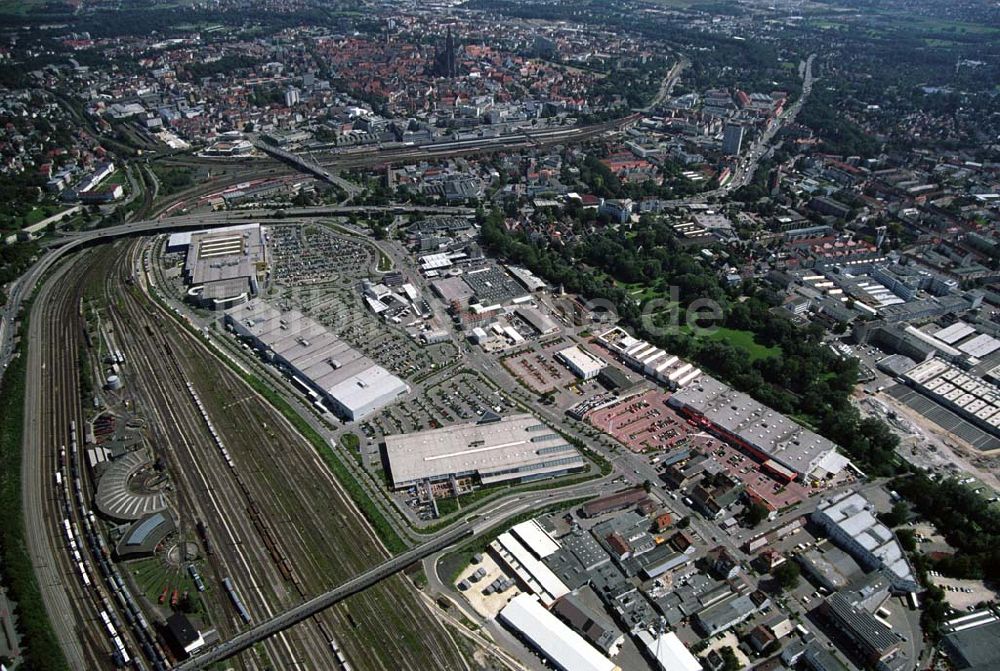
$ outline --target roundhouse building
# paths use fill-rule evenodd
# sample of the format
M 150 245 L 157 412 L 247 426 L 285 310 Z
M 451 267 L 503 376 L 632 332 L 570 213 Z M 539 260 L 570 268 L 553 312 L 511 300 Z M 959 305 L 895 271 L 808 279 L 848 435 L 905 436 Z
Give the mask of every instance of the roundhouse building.
M 99 512 L 108 517 L 120 521 L 138 520 L 143 517 L 166 509 L 167 503 L 163 491 L 158 489 L 143 491 L 133 486 L 133 482 L 152 471 L 153 467 L 152 459 L 147 450 L 137 450 L 115 460 L 100 478 L 95 498 L 95 505 Z
M 161 511 L 145 517 L 131 525 L 121 539 L 116 547 L 116 555 L 121 559 L 147 556 L 153 554 L 158 546 L 174 531 L 175 527 L 173 520 L 166 511 Z

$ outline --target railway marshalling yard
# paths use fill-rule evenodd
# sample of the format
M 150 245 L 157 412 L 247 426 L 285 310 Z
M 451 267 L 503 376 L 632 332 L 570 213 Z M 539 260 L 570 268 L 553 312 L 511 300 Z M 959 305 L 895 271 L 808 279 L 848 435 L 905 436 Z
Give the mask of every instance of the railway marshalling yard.
M 361 573 L 390 554 L 311 444 L 237 373 L 223 363 L 169 311 L 147 293 L 142 239 L 89 249 L 59 268 L 42 287 L 32 312 L 29 369 L 27 396 L 25 490 L 30 552 L 42 572 L 43 595 L 72 668 L 167 667 L 174 661 L 155 631 L 179 599 L 204 632 L 224 640 Z M 459 633 L 400 576 L 395 576 L 255 645 L 231 661 L 237 668 L 482 669 L 471 660 L 484 658 L 467 631 Z M 90 514 L 97 472 L 87 465 L 84 426 L 98 415 L 119 417 L 151 454 L 148 473 L 155 473 L 177 528 L 150 559 L 111 562 L 111 551 L 122 527 Z M 85 389 L 100 389 L 110 360 L 126 384 L 121 390 L 100 392 L 103 409 L 94 408 L 80 389 L 79 372 L 89 377 Z M 193 572 L 203 581 L 204 593 L 194 590 Z M 63 533 L 63 520 L 70 521 L 72 539 Z M 139 498 L 151 492 L 131 491 Z

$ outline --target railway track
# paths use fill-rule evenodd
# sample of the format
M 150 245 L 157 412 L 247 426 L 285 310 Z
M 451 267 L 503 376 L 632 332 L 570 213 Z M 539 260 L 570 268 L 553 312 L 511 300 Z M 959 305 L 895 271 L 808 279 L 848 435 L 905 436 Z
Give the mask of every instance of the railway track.
M 72 274 L 72 263 L 58 268 L 38 292 L 30 326 L 22 480 L 27 539 L 48 611 L 68 664 L 106 668 L 107 650 L 100 647 L 98 629 L 91 624 L 98 615 L 89 602 L 67 545 L 61 521 L 73 512 L 66 508 L 61 489 L 55 482 L 55 474 L 60 468 L 60 450 L 69 450 L 71 422 L 79 420 L 79 397 L 75 379 L 76 365 L 69 351 L 77 352 L 76 314 L 72 307 L 74 294 L 71 283 L 64 280 Z
M 165 657 L 146 618 L 140 613 L 116 568 L 110 564 L 110 551 L 90 506 L 90 493 L 93 489 L 84 457 L 84 419 L 81 404 L 78 361 L 84 340 L 80 298 L 90 277 L 84 255 L 59 268 L 39 294 L 34 323 L 41 332 L 33 334 L 33 348 L 43 374 L 30 377 L 26 417 L 42 418 L 36 432 L 25 434 L 25 497 L 42 494 L 41 505 L 25 504 L 30 546 L 48 541 L 54 564 L 45 568 L 58 567 L 62 580 L 42 586 L 56 593 L 47 595 L 46 603 L 71 668 L 106 668 L 165 669 Z M 140 656 L 140 650 L 149 650 L 145 661 Z M 58 604 L 62 597 L 69 601 L 68 607 Z
M 248 519 L 253 521 L 269 560 L 281 572 L 288 590 L 301 601 L 365 571 L 375 562 L 388 556 L 362 515 L 315 452 L 280 415 L 186 331 L 160 327 L 195 392 L 209 410 L 215 430 L 235 465 L 232 491 L 242 493 Z M 329 638 L 328 650 L 338 650 L 358 668 L 382 670 L 435 668 L 440 669 L 465 668 L 453 641 L 438 623 L 431 623 L 425 605 L 413 597 L 410 586 L 397 577 L 376 590 L 308 619 Z M 213 446 L 219 464 L 227 463 L 218 446 Z M 322 668 L 332 668 L 329 653 Z M 146 286 L 141 275 L 137 285 Z M 414 655 L 415 646 L 423 653 Z
M 271 562 L 264 545 L 246 511 L 246 504 L 230 470 L 212 445 L 212 439 L 184 384 L 185 376 L 177 360 L 178 347 L 165 335 L 162 323 L 157 323 L 127 285 L 134 273 L 134 255 L 119 252 L 108 272 L 107 300 L 121 344 L 133 371 L 130 387 L 143 411 L 149 414 L 149 423 L 160 427 L 158 435 L 163 442 L 154 447 L 156 454 L 166 460 L 174 477 L 191 498 L 183 506 L 189 517 L 193 514 L 204 523 L 214 542 L 212 566 L 220 585 L 226 577 L 242 596 L 250 622 L 271 617 L 278 606 L 292 603 L 280 572 Z M 304 661 L 308 668 L 321 668 L 315 651 L 324 651 L 328 643 L 315 635 L 303 636 L 297 644 L 293 637 L 286 635 L 267 643 L 262 654 L 253 653 L 242 661 L 245 668 L 299 668 Z M 218 624 L 223 632 L 236 632 L 248 624 L 236 609 L 231 609 Z
M 139 404 L 153 408 L 149 422 L 179 428 L 166 439 L 164 454 L 181 490 L 191 493 L 191 515 L 204 522 L 204 532 L 213 548 L 213 580 L 229 578 L 253 625 L 265 621 L 369 567 L 375 558 L 387 556 L 349 499 L 309 445 L 295 434 L 293 428 L 187 333 L 168 322 L 160 308 L 141 296 L 145 280 L 137 242 L 131 244 L 129 253 L 119 255 L 111 272 L 118 290 L 108 298 L 122 346 L 133 368 L 143 369 Z M 246 658 L 257 653 L 258 645 L 239 659 L 246 668 L 262 668 L 264 661 L 279 668 L 352 668 L 392 671 L 396 669 L 458 669 L 467 668 L 451 637 L 431 617 L 399 578 L 338 608 L 318 614 L 262 643 L 267 652 L 260 661 Z M 226 639 L 247 625 L 236 609 L 228 607 L 220 631 Z M 388 652 L 371 652 L 380 642 Z M 135 276 L 137 285 L 121 289 Z
M 320 154 L 319 165 L 333 173 L 343 170 L 396 164 L 402 162 L 455 157 L 589 141 L 605 133 L 618 130 L 638 120 L 642 115 L 634 114 L 619 119 L 586 126 L 525 131 L 495 138 L 479 138 L 414 146 L 364 150 L 352 153 Z M 144 202 L 140 214 L 134 219 L 153 218 L 168 214 L 184 204 L 241 183 L 264 177 L 277 179 L 303 172 L 274 159 L 256 159 L 238 162 L 220 162 L 216 159 L 185 156 L 172 156 L 161 160 L 164 165 L 182 167 L 194 165 L 202 166 L 210 162 L 234 170 L 234 174 L 230 174 L 184 190 L 158 203 Z

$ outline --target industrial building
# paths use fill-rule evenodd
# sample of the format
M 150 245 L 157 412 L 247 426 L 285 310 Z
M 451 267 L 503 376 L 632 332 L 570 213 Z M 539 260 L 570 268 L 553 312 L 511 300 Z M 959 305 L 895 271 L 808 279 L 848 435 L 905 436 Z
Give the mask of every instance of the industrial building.
M 713 604 L 697 613 L 695 617 L 695 621 L 702 632 L 707 636 L 712 636 L 722 632 L 742 622 L 755 614 L 760 609 L 749 594 L 732 594 L 717 603 Z M 765 604 L 771 605 L 768 599 Z
M 511 530 L 515 537 L 539 559 L 544 559 L 558 551 L 561 546 L 540 524 L 534 519 L 514 525 Z
M 944 635 L 942 639 L 943 647 L 954 667 L 959 670 L 984 671 L 997 668 L 1000 663 L 1000 646 L 996 645 L 1000 638 L 1000 618 L 990 608 L 963 615 L 948 621 L 943 628 Z
M 316 404 L 327 404 L 334 413 L 349 421 L 358 420 L 385 406 L 409 391 L 409 387 L 394 375 L 339 339 L 320 324 L 297 311 L 283 312 L 265 302 L 256 299 L 227 311 L 225 318 L 226 324 L 239 336 L 249 339 L 266 358 L 287 370 L 295 383 L 308 393 Z
M 919 588 L 912 569 L 892 531 L 875 517 L 873 505 L 858 492 L 847 491 L 821 502 L 812 516 L 812 520 L 838 545 L 853 556 L 862 566 L 870 570 L 884 568 L 896 592 L 916 592 Z
M 487 308 L 497 308 L 529 294 L 525 289 L 500 267 L 494 266 L 489 266 L 467 272 L 462 277 L 463 281 L 472 291 L 471 303 L 475 303 Z
M 661 671 L 702 671 L 702 667 L 695 656 L 691 654 L 674 632 L 655 634 L 648 631 L 642 631 L 637 636 L 645 648 L 649 657 L 656 661 Z
M 648 493 L 641 487 L 634 487 L 589 501 L 582 506 L 582 512 L 585 517 L 595 517 L 610 512 L 625 510 L 649 499 Z
M 264 229 L 258 224 L 247 224 L 203 231 L 175 233 L 168 238 L 167 252 L 185 252 L 184 279 L 189 286 L 188 299 L 200 307 L 215 310 L 223 310 L 248 301 L 259 293 L 259 275 L 267 267 L 267 254 Z
M 586 462 L 579 452 L 560 435 L 530 414 L 519 414 L 500 418 L 493 418 L 416 433 L 385 436 L 385 449 L 393 486 L 397 489 L 421 483 L 443 481 L 464 477 L 476 477 L 484 485 L 510 481 L 524 481 L 553 477 L 586 467 Z
M 583 638 L 546 609 L 533 596 L 526 594 L 518 594 L 499 613 L 499 619 L 548 660 L 554 668 L 564 671 L 620 671 L 619 667 L 593 647 Z
M 527 324 L 531 327 L 534 332 L 541 336 L 549 335 L 559 331 L 559 325 L 550 317 L 535 307 L 519 307 L 515 309 L 515 314 Z
M 933 335 L 937 339 L 957 348 L 970 356 L 980 359 L 990 354 L 1000 348 L 1000 341 L 988 334 L 979 332 L 975 326 L 962 321 L 958 321 L 937 331 Z
M 859 656 L 863 658 L 866 664 L 879 669 L 888 668 L 887 664 L 900 653 L 902 639 L 889 628 L 880 622 L 870 613 L 862 608 L 853 605 L 839 592 L 829 597 L 820 605 L 819 610 L 822 617 L 852 643 Z
M 522 284 L 531 293 L 542 291 L 548 288 L 544 280 L 543 280 L 527 269 L 519 266 L 508 265 L 506 267 L 510 274 Z
M 696 382 L 675 393 L 668 400 L 668 404 L 706 428 L 710 432 L 748 452 L 763 463 L 763 467 L 774 475 L 787 479 L 802 477 L 822 479 L 835 475 L 843 470 L 850 461 L 837 452 L 835 444 L 766 406 L 759 403 L 746 394 L 734 390 L 711 376 L 704 375 Z
M 557 600 L 570 592 L 570 588 L 534 553 L 511 532 L 500 534 L 488 547 L 501 566 L 505 566 L 517 579 L 522 588 L 536 597 L 544 606 L 549 607 Z
M 966 372 L 955 366 L 938 358 L 933 358 L 919 364 L 904 374 L 903 378 L 906 383 L 934 401 L 955 412 L 994 436 L 1000 436 L 1000 388 L 971 373 Z
M 188 618 L 182 613 L 174 613 L 166 619 L 164 632 L 171 647 L 180 658 L 185 658 L 206 645 L 206 641 L 201 632 L 195 628 Z
M 463 272 L 457 270 L 449 271 L 448 276 L 444 276 L 431 282 L 431 288 L 446 304 L 459 306 L 463 309 L 468 308 L 479 314 L 497 311 L 506 305 L 522 303 L 531 300 L 528 290 L 499 266 L 487 266 Z M 425 274 L 445 267 L 440 260 L 432 269 L 427 268 L 432 258 L 443 257 L 444 253 L 425 257 L 424 268 Z
M 558 351 L 556 354 L 556 358 L 563 363 L 578 377 L 584 380 L 589 380 L 597 377 L 598 375 L 606 366 L 605 362 L 593 354 L 583 349 L 579 345 L 574 345 Z
M 584 604 L 580 598 L 578 592 L 571 592 L 557 600 L 551 610 L 603 653 L 609 657 L 614 657 L 619 651 L 624 642 L 624 634 L 617 629 L 602 613 L 598 613 Z
M 598 336 L 598 342 L 621 358 L 628 366 L 671 389 L 683 388 L 701 376 L 701 371 L 693 365 L 643 340 L 635 338 L 619 327 L 615 327 Z

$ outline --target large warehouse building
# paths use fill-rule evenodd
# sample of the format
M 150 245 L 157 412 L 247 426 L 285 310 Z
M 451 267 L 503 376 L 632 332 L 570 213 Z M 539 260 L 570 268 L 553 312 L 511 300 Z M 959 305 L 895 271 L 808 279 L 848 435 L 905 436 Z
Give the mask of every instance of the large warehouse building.
M 597 377 L 598 375 L 606 366 L 605 362 L 595 355 L 577 345 L 574 345 L 558 351 L 555 356 L 559 360 L 565 364 L 576 376 L 584 380 L 589 380 Z
M 385 436 L 385 448 L 394 489 L 398 489 L 425 482 L 437 482 L 463 477 L 476 477 L 485 485 L 515 480 L 524 481 L 558 476 L 567 472 L 585 468 L 586 463 L 581 454 L 559 434 L 530 414 L 519 414 L 502 418 L 457 425 L 416 433 Z
M 834 542 L 853 556 L 867 569 L 885 568 L 894 590 L 898 592 L 915 592 L 919 588 L 907 558 L 892 531 L 875 517 L 874 505 L 857 492 L 847 491 L 821 502 L 812 516 L 812 520 L 825 531 Z
M 383 407 L 409 391 L 408 386 L 400 379 L 339 339 L 320 324 L 296 311 L 283 313 L 264 301 L 254 300 L 226 312 L 226 323 L 239 335 L 250 340 L 269 359 L 286 368 L 298 385 L 307 391 L 316 402 L 326 402 L 334 413 L 350 421 L 358 420 Z
M 673 394 L 668 401 L 670 405 L 729 442 L 733 443 L 762 461 L 765 467 L 777 475 L 786 474 L 821 479 L 838 473 L 848 464 L 848 460 L 837 452 L 833 442 L 805 428 L 781 414 L 759 403 L 746 394 L 736 391 L 710 376 L 704 375 L 696 382 Z
M 593 647 L 583 638 L 542 606 L 533 596 L 526 594 L 518 594 L 499 612 L 499 619 L 515 631 L 528 643 L 548 660 L 554 668 L 563 671 L 621 671 L 619 667 Z
M 246 224 L 216 229 L 193 232 L 181 232 L 170 235 L 167 245 L 167 252 L 181 252 L 185 254 L 184 279 L 189 286 L 188 299 L 197 305 L 211 310 L 224 310 L 247 301 L 259 294 L 259 276 L 267 265 L 266 232 L 259 224 Z
M 1000 388 L 971 373 L 966 372 L 955 366 L 940 359 L 933 358 L 919 364 L 905 373 L 903 377 L 907 384 L 915 388 L 934 401 L 956 412 L 963 417 L 995 436 L 1000 436 Z

